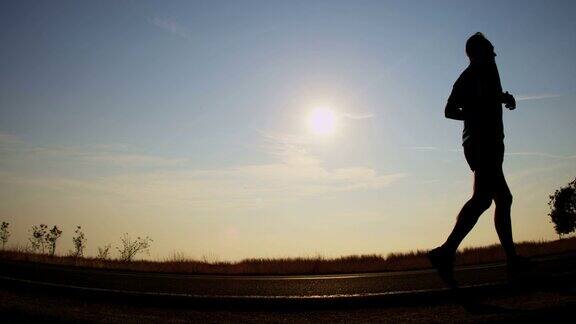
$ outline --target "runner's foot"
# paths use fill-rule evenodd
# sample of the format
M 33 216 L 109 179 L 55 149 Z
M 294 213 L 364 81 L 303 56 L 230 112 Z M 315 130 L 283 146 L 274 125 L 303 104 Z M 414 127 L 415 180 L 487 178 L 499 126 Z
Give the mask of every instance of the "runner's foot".
M 446 252 L 441 246 L 432 250 L 427 253 L 428 258 L 434 268 L 437 270 L 440 277 L 445 284 L 451 288 L 457 288 L 458 284 L 454 278 L 454 254 Z

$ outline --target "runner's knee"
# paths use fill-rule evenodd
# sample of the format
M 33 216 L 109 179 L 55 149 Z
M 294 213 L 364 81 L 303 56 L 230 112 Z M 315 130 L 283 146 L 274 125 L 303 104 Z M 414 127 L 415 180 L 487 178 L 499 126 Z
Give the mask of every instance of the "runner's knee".
M 479 208 L 477 209 L 485 210 L 489 208 L 492 202 L 492 198 L 488 195 L 480 194 L 474 194 L 471 199 L 471 201 L 475 207 Z

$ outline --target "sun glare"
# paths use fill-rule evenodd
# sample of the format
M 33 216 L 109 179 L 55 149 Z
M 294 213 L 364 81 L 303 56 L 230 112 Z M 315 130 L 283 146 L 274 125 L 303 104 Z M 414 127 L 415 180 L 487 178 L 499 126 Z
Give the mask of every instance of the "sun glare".
M 335 132 L 335 124 L 336 120 L 334 112 L 330 109 L 325 107 L 320 107 L 313 110 L 308 117 L 308 126 L 311 132 L 317 135 L 329 135 Z

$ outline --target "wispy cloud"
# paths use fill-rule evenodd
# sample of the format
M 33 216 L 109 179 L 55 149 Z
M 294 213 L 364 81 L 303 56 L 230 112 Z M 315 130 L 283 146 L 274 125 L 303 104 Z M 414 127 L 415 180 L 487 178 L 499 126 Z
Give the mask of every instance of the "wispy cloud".
M 524 152 L 516 152 L 504 153 L 509 157 L 529 157 L 533 160 L 539 160 L 536 165 L 526 168 L 522 168 L 515 171 L 510 174 L 510 180 L 518 181 L 523 178 L 532 177 L 536 174 L 546 173 L 563 169 L 565 174 L 574 174 L 576 165 L 573 160 L 576 160 L 576 155 L 560 155 L 534 151 L 528 151 Z M 540 157 L 544 159 L 534 159 L 534 157 Z
M 520 101 L 537 100 L 553 98 L 557 98 L 565 95 L 560 94 L 556 94 L 544 93 L 542 94 L 534 94 L 520 95 L 516 97 L 516 101 Z
M 528 151 L 524 152 L 509 152 L 505 153 L 505 155 L 510 156 L 534 156 L 545 157 L 555 159 L 567 160 L 572 159 L 576 159 L 576 155 L 559 155 L 542 152 Z
M 407 147 L 405 148 L 409 150 L 420 151 L 433 151 L 438 149 L 437 147 L 431 146 L 412 146 L 411 147 Z
M 91 152 L 87 150 L 54 148 L 35 148 L 22 144 L 17 155 L 13 153 L 13 159 L 25 161 L 33 158 L 48 169 L 65 159 L 74 166 L 74 161 L 91 162 L 99 164 L 133 166 L 123 172 L 111 174 L 98 173 L 79 176 L 73 172 L 69 174 L 63 173 L 56 175 L 52 172 L 31 175 L 24 170 L 0 170 L 0 183 L 16 184 L 51 192 L 64 192 L 70 195 L 83 195 L 86 199 L 103 195 L 122 204 L 147 205 L 179 205 L 195 208 L 215 210 L 225 210 L 237 208 L 256 208 L 281 202 L 351 191 L 364 190 L 376 190 L 387 186 L 404 177 L 403 173 L 380 174 L 373 169 L 361 166 L 349 166 L 337 168 L 328 168 L 316 157 L 308 153 L 301 140 L 293 136 L 283 136 L 276 134 L 264 138 L 267 143 L 266 152 L 273 157 L 273 162 L 219 168 L 197 169 L 189 165 L 177 168 L 170 167 L 187 160 L 117 152 Z M 152 169 L 136 169 L 143 164 L 152 164 L 160 167 Z
M 175 19 L 171 18 L 152 17 L 147 19 L 151 24 L 172 34 L 184 38 L 189 38 L 190 34 L 189 30 L 176 21 Z
M 369 119 L 374 117 L 375 116 L 371 113 L 341 113 L 340 115 L 341 117 L 356 120 Z
M 260 130 L 258 132 L 261 137 L 266 145 L 265 148 L 278 147 L 278 146 L 291 145 L 305 146 L 305 145 L 309 144 L 310 140 L 308 137 L 300 135 L 284 133 L 280 132 L 268 131 L 264 131 Z
M 546 173 L 551 172 L 556 170 L 569 168 L 574 169 L 574 163 L 569 163 L 565 162 L 550 163 L 550 164 L 533 167 L 520 170 L 512 172 L 507 176 L 510 180 L 517 181 L 523 178 L 528 177 L 532 177 L 536 174 Z
M 22 143 L 22 141 L 16 136 L 12 134 L 6 133 L 0 133 L 0 145 L 9 145 Z
M 128 147 L 119 144 L 101 145 L 103 144 L 78 147 L 36 146 L 27 143 L 16 136 L 11 134 L 0 133 L 0 153 L 4 153 L 5 159 L 22 159 L 27 158 L 33 160 L 56 164 L 59 161 L 65 161 L 73 163 L 91 163 L 97 165 L 129 167 L 135 168 L 142 167 L 167 167 L 180 166 L 187 163 L 189 159 L 165 157 L 155 155 L 138 153 L 130 150 Z
M 280 177 L 290 181 L 297 181 L 313 183 L 314 188 L 310 193 L 317 194 L 324 192 L 331 192 L 364 189 L 377 189 L 388 185 L 397 180 L 406 176 L 403 172 L 383 175 L 378 174 L 374 169 L 366 167 L 352 166 L 341 168 L 328 169 L 323 165 L 322 161 L 308 152 L 309 138 L 289 134 L 261 132 L 267 152 L 279 160 L 273 164 L 242 167 L 243 171 L 255 172 L 254 176 L 267 173 L 269 176 Z M 303 193 L 309 191 L 301 188 Z
M 72 162 L 76 161 L 101 165 L 129 167 L 137 168 L 138 167 L 171 167 L 185 164 L 188 159 L 176 158 L 171 158 L 145 154 L 141 154 L 126 152 L 116 152 L 97 150 L 91 150 L 87 148 L 57 148 L 37 147 L 35 148 L 28 148 L 28 152 L 35 155 L 40 158 L 46 158 L 51 157 L 66 160 Z

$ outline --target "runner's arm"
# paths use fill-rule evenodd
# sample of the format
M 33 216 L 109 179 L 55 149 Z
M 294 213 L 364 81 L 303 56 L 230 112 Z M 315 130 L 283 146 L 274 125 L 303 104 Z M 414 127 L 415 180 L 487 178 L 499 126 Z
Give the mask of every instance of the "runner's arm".
M 445 110 L 445 117 L 450 119 L 459 120 L 464 120 L 464 115 L 462 109 L 460 108 L 454 103 L 449 100 L 446 105 Z
M 453 86 L 445 107 L 444 113 L 446 118 L 457 120 L 464 120 L 463 104 L 465 96 L 465 88 L 464 86 L 466 78 L 465 77 L 465 73 L 463 73 L 456 81 Z

